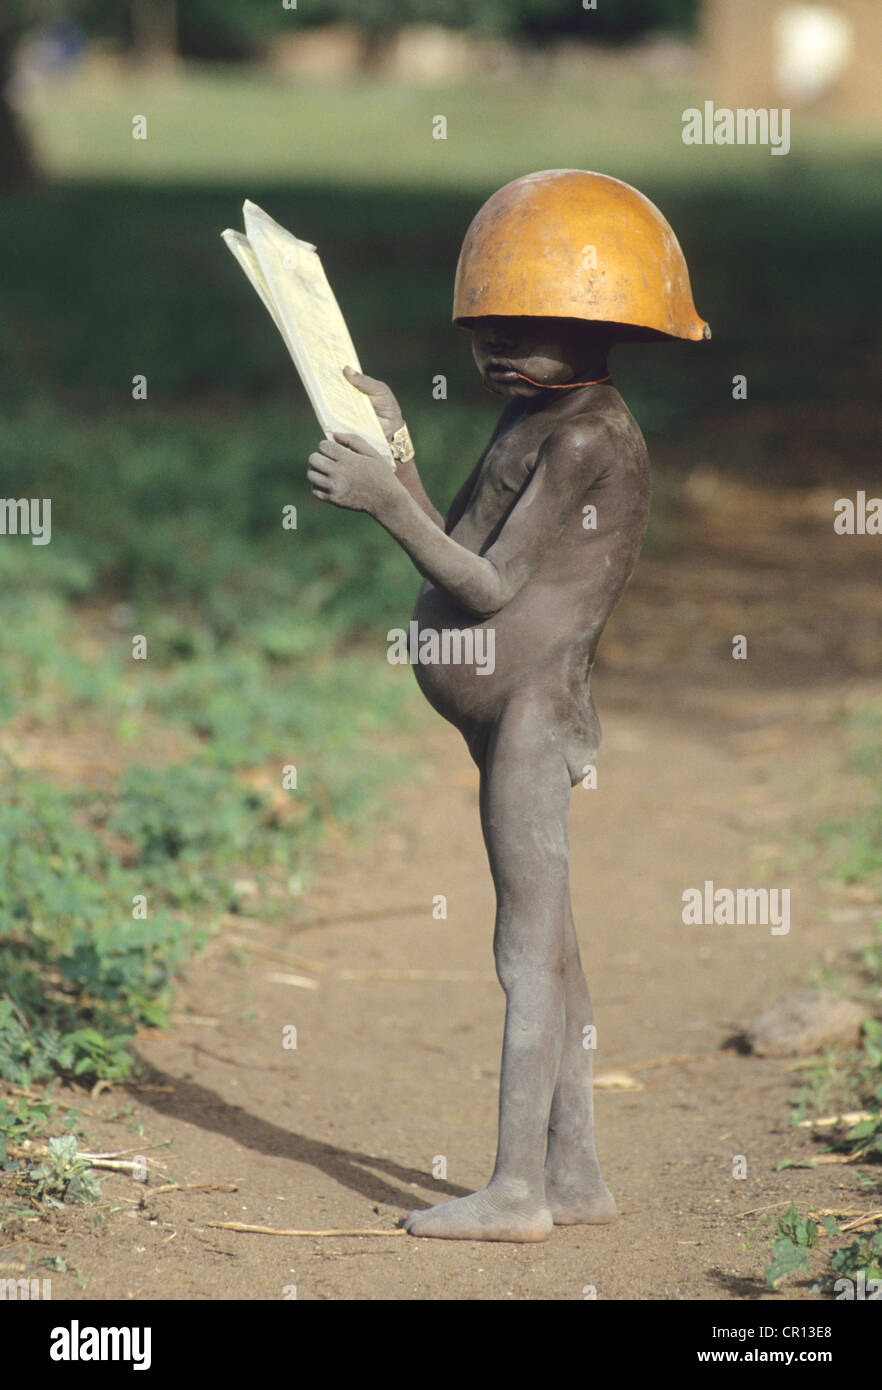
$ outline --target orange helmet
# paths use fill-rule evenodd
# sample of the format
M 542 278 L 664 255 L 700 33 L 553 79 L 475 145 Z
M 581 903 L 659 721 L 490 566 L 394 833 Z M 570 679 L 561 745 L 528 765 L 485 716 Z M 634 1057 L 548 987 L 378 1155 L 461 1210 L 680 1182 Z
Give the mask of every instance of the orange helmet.
M 452 320 L 459 325 L 482 315 L 561 317 L 617 323 L 677 338 L 696 340 L 710 337 L 710 329 L 694 308 L 685 258 L 670 226 L 655 205 L 628 184 L 601 174 L 576 170 L 551 170 L 520 177 L 494 194 L 477 213 L 466 235 L 457 266 Z

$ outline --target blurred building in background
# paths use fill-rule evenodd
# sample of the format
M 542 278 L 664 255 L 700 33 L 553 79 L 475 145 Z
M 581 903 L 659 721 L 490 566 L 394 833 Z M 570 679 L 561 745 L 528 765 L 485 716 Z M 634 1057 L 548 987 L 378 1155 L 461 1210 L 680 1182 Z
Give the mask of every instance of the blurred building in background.
M 597 0 L 596 8 L 581 0 L 311 0 L 287 7 L 278 0 L 15 0 L 0 0 L 0 188 L 28 183 L 34 169 L 15 106 L 43 93 L 81 61 L 97 69 L 150 69 L 170 73 L 188 63 L 252 64 L 291 82 L 351 82 L 367 76 L 414 86 L 512 78 L 536 71 L 590 81 L 593 72 L 632 70 L 651 83 L 703 77 L 705 96 L 721 106 L 818 108 L 822 113 L 877 123 L 882 115 L 882 0 Z
M 733 107 L 818 106 L 826 112 L 875 119 L 882 118 L 882 2 L 876 0 L 754 0 L 705 0 L 702 22 L 703 45 L 708 93 L 719 105 Z

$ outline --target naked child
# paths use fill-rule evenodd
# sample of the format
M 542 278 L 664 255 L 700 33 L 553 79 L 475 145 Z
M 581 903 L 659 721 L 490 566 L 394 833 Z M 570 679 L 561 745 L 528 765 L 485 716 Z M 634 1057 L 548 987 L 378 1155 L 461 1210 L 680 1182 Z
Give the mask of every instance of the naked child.
M 398 404 L 386 385 L 350 370 L 347 378 L 370 397 L 398 462 L 397 472 L 357 435 L 335 434 L 310 455 L 307 478 L 317 499 L 372 515 L 405 550 L 424 579 L 412 617 L 419 630 L 492 629 L 496 641 L 493 671 L 422 659 L 413 664 L 419 687 L 435 709 L 460 731 L 480 772 L 480 818 L 497 900 L 493 955 L 506 1001 L 500 1084 L 497 1158 L 491 1180 L 481 1192 L 410 1214 L 406 1229 L 414 1236 L 527 1242 L 546 1240 L 554 1224 L 602 1223 L 615 1216 L 615 1202 L 600 1173 L 594 1142 L 591 1049 L 582 1045 L 593 1015 L 573 922 L 569 884 L 568 810 L 571 791 L 598 757 L 600 730 L 589 687 L 599 637 L 635 566 L 647 525 L 650 489 L 649 464 L 643 436 L 609 377 L 608 353 L 619 340 L 705 339 L 711 332 L 694 308 L 685 260 L 672 230 L 656 207 L 630 186 L 601 174 L 555 169 L 518 178 L 488 199 L 467 232 L 457 268 L 453 318 L 471 331 L 473 356 L 484 384 L 506 400 L 490 442 L 442 518 L 424 491 Z

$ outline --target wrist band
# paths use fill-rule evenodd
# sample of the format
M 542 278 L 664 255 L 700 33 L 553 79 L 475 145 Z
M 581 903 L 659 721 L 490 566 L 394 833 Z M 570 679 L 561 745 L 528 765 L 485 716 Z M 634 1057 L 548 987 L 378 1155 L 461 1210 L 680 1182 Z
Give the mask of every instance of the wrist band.
M 403 425 L 395 432 L 389 442 L 396 467 L 413 459 L 415 455 L 413 444 L 406 424 Z

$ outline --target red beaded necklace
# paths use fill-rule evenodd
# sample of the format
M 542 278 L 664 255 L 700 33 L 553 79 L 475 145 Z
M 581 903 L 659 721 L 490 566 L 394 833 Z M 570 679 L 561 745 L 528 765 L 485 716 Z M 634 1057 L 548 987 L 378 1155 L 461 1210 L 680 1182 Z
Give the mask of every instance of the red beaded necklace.
M 536 382 L 519 372 L 515 372 L 518 377 L 541 389 L 575 389 L 579 387 L 606 383 L 611 380 L 611 375 L 592 381 L 557 384 L 544 384 Z M 502 394 L 488 384 L 486 374 L 482 377 L 484 387 L 495 394 Z

